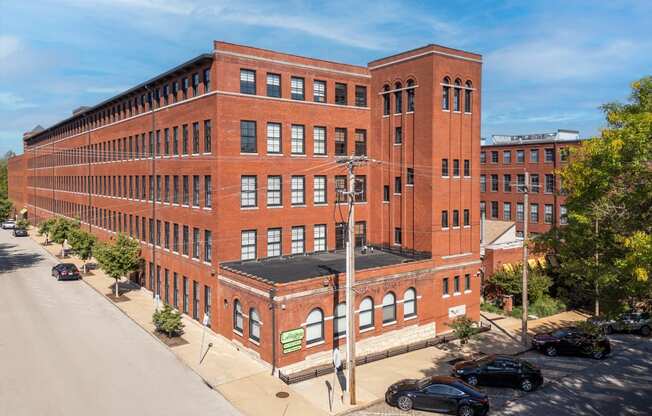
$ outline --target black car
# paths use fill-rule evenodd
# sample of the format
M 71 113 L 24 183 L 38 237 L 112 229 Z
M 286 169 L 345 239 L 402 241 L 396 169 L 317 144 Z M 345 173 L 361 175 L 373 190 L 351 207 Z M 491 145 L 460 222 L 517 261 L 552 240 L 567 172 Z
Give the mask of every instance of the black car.
M 543 384 L 543 378 L 540 369 L 529 362 L 508 356 L 500 355 L 492 355 L 475 360 L 457 362 L 454 366 L 452 375 L 461 379 L 472 386 L 479 385 L 520 388 L 524 391 L 529 392 Z
M 464 416 L 485 416 L 489 409 L 489 401 L 487 395 L 481 392 L 457 378 L 444 376 L 434 376 L 421 379 L 408 379 L 397 382 L 390 386 L 386 392 L 385 399 L 387 403 L 404 411 L 415 409 L 427 410 Z
M 75 264 L 69 263 L 62 263 L 57 265 L 52 268 L 52 276 L 56 277 L 58 281 L 59 280 L 76 280 L 81 279 L 81 275 L 78 269 Z
M 604 336 L 587 333 L 578 328 L 572 327 L 564 328 L 546 334 L 538 334 L 533 337 L 532 342 L 533 347 L 549 356 L 555 356 L 559 354 L 572 355 L 581 355 L 590 356 L 596 359 L 604 359 L 611 351 L 610 341 Z
M 28 235 L 28 233 L 26 229 L 24 228 L 14 228 L 13 232 L 13 236 L 16 237 L 27 237 Z

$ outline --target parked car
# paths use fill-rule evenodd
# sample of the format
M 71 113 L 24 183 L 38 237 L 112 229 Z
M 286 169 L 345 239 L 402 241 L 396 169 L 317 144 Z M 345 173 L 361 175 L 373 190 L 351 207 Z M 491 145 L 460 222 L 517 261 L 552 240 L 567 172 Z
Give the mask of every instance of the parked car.
M 489 400 L 487 395 L 457 378 L 444 376 L 434 376 L 421 379 L 406 379 L 393 384 L 386 390 L 385 399 L 387 403 L 404 411 L 415 409 L 427 410 L 464 416 L 485 416 L 489 410 Z
M 638 332 L 642 335 L 648 337 L 652 332 L 652 315 L 648 312 L 629 312 L 622 315 L 615 319 L 610 319 L 599 317 L 593 317 L 589 319 L 589 321 L 602 327 L 607 335 L 616 332 Z
M 514 357 L 502 355 L 492 355 L 473 360 L 457 362 L 453 367 L 452 375 L 463 380 L 468 384 L 473 386 L 480 385 L 519 388 L 524 391 L 529 392 L 539 387 L 543 383 L 543 379 L 540 369 L 527 361 L 518 359 Z
M 75 264 L 69 263 L 60 263 L 52 268 L 52 276 L 56 277 L 58 281 L 59 280 L 76 280 L 81 279 L 81 275 L 78 269 Z
M 532 342 L 533 347 L 549 356 L 555 356 L 559 354 L 572 355 L 581 355 L 590 356 L 596 359 L 604 359 L 611 351 L 610 341 L 604 336 L 589 334 L 575 327 L 567 327 L 545 334 L 538 334 L 533 337 Z
M 27 237 L 28 235 L 28 233 L 26 229 L 24 228 L 14 228 L 13 231 L 13 236 L 16 237 Z
M 5 229 L 14 229 L 16 226 L 15 220 L 11 219 L 7 219 L 9 220 L 5 220 L 2 224 L 2 228 Z

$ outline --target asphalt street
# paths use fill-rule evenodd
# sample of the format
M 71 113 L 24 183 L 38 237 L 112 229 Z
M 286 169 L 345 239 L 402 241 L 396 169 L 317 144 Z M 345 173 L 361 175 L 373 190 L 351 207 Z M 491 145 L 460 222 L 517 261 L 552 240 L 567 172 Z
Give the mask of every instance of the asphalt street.
M 56 261 L 29 238 L 14 238 L 7 230 L 0 230 L 0 415 L 15 416 L 47 415 L 52 416 L 178 415 L 182 414 L 205 415 L 235 415 L 239 414 L 220 394 L 210 389 L 196 374 L 181 363 L 167 348 L 144 331 L 105 299 L 82 281 L 56 282 L 49 271 Z
M 489 394 L 491 408 L 490 415 L 510 416 L 515 415 L 543 416 L 652 416 L 652 338 L 645 338 L 632 334 L 618 334 L 610 336 L 613 352 L 607 359 L 598 361 L 591 358 L 564 356 L 547 357 L 536 351 L 530 351 L 520 356 L 541 368 L 545 379 L 544 385 L 534 392 L 528 393 L 508 388 L 480 387 Z M 417 411 L 403 412 L 384 403 L 379 403 L 366 409 L 353 413 L 357 416 L 404 415 L 422 416 L 434 415 L 438 413 Z

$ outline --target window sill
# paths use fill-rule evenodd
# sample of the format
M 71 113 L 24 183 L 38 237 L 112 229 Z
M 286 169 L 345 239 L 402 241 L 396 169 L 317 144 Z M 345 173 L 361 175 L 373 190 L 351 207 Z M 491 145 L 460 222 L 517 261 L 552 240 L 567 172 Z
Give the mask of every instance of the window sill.
M 307 155 L 303 153 L 293 153 L 292 152 L 291 157 L 307 157 Z
M 470 225 L 466 225 L 462 228 L 469 229 L 472 227 Z
M 384 205 L 385 204 L 389 204 L 391 202 L 389 201 L 382 201 Z
M 406 317 L 405 316 L 403 320 L 406 321 L 412 320 L 417 318 L 417 317 L 416 313 L 415 315 L 411 315 Z
M 328 205 L 328 203 L 316 203 L 312 206 L 317 207 L 327 207 Z
M 313 157 L 321 158 L 325 158 L 329 156 L 325 154 L 313 154 Z
M 473 113 L 469 112 L 466 112 L 465 110 L 464 114 L 466 115 L 470 115 Z
M 294 204 L 290 206 L 293 208 L 306 208 L 307 206 L 308 205 L 302 204 L 298 204 L 294 205 Z
M 281 157 L 285 155 L 282 153 L 272 153 L 268 152 L 267 155 L 267 156 L 274 157 Z
M 311 344 L 306 343 L 306 349 L 311 348 L 325 344 L 325 340 L 321 340 L 316 342 L 310 343 Z
M 409 111 L 407 112 L 405 113 L 407 114 L 414 114 L 414 111 Z
M 252 210 L 258 210 L 258 207 L 241 207 L 241 210 L 247 211 Z
M 461 292 L 456 292 L 452 295 L 455 296 L 461 296 Z
M 340 335 L 336 335 L 334 338 L 334 340 L 344 339 L 348 337 L 347 336 L 346 334 L 342 334 Z
M 270 209 L 279 209 L 284 208 L 283 205 L 273 205 L 269 206 L 268 204 L 267 208 Z
M 473 291 L 469 290 L 465 290 L 464 293 L 465 294 L 471 293 Z
M 234 331 L 232 332 L 238 335 L 241 337 L 243 337 L 243 333 L 235 329 L 231 330 Z
M 251 338 L 248 338 L 249 342 L 257 346 L 260 346 L 260 342 L 255 340 Z
M 402 146 L 402 143 L 393 143 L 394 146 Z
M 382 326 L 385 327 L 393 325 L 394 325 L 398 322 L 395 320 L 394 321 L 383 323 Z
M 403 194 L 399 193 L 395 193 L 392 195 L 396 196 L 400 196 Z
M 362 329 L 359 330 L 359 333 L 363 333 L 375 330 L 375 326 L 372 326 Z
M 260 155 L 256 152 L 254 153 L 252 152 L 253 153 L 247 152 L 240 152 L 240 155 L 245 155 L 245 156 L 247 155 L 256 156 Z
M 381 117 L 386 118 L 390 117 L 388 116 L 390 115 L 384 115 Z
M 201 209 L 208 211 L 212 211 L 212 207 L 204 207 Z
M 450 179 L 450 176 L 441 176 L 442 179 Z
M 406 188 L 413 188 L 414 186 L 414 184 L 406 184 Z
M 449 112 L 450 114 L 450 110 L 446 109 L 442 109 L 443 112 Z
M 200 156 L 200 153 L 194 153 L 192 154 L 190 155 L 192 156 Z
M 441 230 L 444 231 L 448 231 L 449 229 L 449 227 L 442 227 Z

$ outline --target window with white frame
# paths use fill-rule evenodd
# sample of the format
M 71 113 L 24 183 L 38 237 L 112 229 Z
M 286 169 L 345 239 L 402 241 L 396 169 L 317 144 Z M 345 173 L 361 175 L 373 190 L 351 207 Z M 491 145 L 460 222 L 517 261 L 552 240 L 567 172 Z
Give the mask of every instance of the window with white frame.
M 369 328 L 374 327 L 374 306 L 373 301 L 371 297 L 366 297 L 360 302 L 359 315 L 359 329 L 362 330 Z
M 256 207 L 257 205 L 256 188 L 257 176 L 241 176 L 241 207 Z
M 246 230 L 241 232 L 241 260 L 252 260 L 256 258 L 256 230 Z
M 403 307 L 404 311 L 403 315 L 405 319 L 416 315 L 416 291 L 414 288 L 410 288 L 405 291 L 403 301 Z
M 319 342 L 324 340 L 324 318 L 322 310 L 319 308 L 314 308 L 309 314 L 306 321 L 306 344 L 308 345 Z
M 281 97 L 281 89 L 280 82 L 281 84 L 281 79 L 279 74 L 268 73 L 266 78 L 267 84 L 267 96 L 272 97 Z
M 305 134 L 304 130 L 305 130 L 303 125 L 292 125 L 291 130 L 291 154 L 305 154 Z
M 327 154 L 326 145 L 326 127 L 315 126 L 313 129 L 313 138 L 314 154 L 323 155 Z
M 304 79 L 299 77 L 291 77 L 291 98 L 294 100 L 304 100 Z
M 336 305 L 333 321 L 333 333 L 334 337 L 339 337 L 345 335 L 347 330 L 346 319 L 346 303 L 340 303 Z
M 267 123 L 267 153 L 281 153 L 281 123 Z
M 553 221 L 553 205 L 549 204 L 545 204 L 544 209 L 544 222 L 550 225 Z
M 300 254 L 304 253 L 305 245 L 305 227 L 301 226 L 293 226 L 291 232 L 291 254 Z
M 313 91 L 314 101 L 316 102 L 325 103 L 326 101 L 326 81 L 316 80 L 313 83 Z
M 511 203 L 509 202 L 504 202 L 503 205 L 503 220 L 507 221 L 511 221 Z
M 396 321 L 396 300 L 395 296 L 392 292 L 388 292 L 383 298 L 382 308 L 383 324 L 391 323 Z
M 261 324 L 260 317 L 258 312 L 256 308 L 251 308 L 249 312 L 249 338 L 256 342 L 260 342 L 261 328 Z
M 319 224 L 314 226 L 314 251 L 319 252 L 326 251 L 326 224 Z
M 268 176 L 267 181 L 267 206 L 282 206 L 282 181 L 281 176 L 274 175 L 272 176 Z
M 565 205 L 560 205 L 560 210 L 559 208 L 560 214 L 560 219 L 559 221 L 561 225 L 566 225 L 568 222 L 567 213 L 567 209 Z
M 522 203 L 517 203 L 516 210 L 516 218 L 517 222 L 523 222 L 524 220 L 524 204 Z
M 281 248 L 281 237 L 282 233 L 281 228 L 274 228 L 268 229 L 267 236 L 267 257 L 276 257 L 281 256 L 282 251 Z
M 255 71 L 242 69 L 240 71 L 240 92 L 244 94 L 256 94 Z
M 322 204 L 327 203 L 327 177 L 319 175 L 320 176 L 314 176 L 314 188 L 313 192 L 314 198 L 314 204 Z
M 305 176 L 292 176 L 291 181 L 291 201 L 292 205 L 301 205 L 305 204 Z
M 241 333 L 243 332 L 244 316 L 243 317 L 242 307 L 241 303 L 236 299 L 234 302 L 233 321 L 233 329 Z

